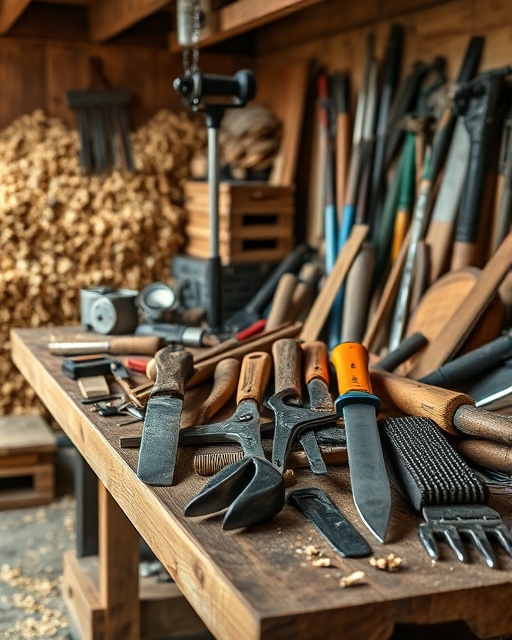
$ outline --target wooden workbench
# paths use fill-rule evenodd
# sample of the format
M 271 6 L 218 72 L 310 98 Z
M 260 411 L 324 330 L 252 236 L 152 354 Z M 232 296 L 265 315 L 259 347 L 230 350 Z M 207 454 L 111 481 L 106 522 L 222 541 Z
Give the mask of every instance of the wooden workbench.
M 205 482 L 192 470 L 192 450 L 180 449 L 175 486 L 166 488 L 149 487 L 136 478 L 137 450 L 120 449 L 119 436 L 140 433 L 140 426 L 118 427 L 119 417 L 102 418 L 81 405 L 77 384 L 60 373 L 61 358 L 49 355 L 46 346 L 50 339 L 68 340 L 77 334 L 76 329 L 16 329 L 12 334 L 12 359 L 95 472 L 106 490 L 100 494 L 100 505 L 105 507 L 100 527 L 100 604 L 105 608 L 104 638 L 130 640 L 139 637 L 138 608 L 133 604 L 137 596 L 137 560 L 129 553 L 134 537 L 124 525 L 123 512 L 169 571 L 182 593 L 214 635 L 223 640 L 306 638 L 388 639 L 397 623 L 427 624 L 463 619 L 479 637 L 491 637 L 512 632 L 512 561 L 498 549 L 500 570 L 490 570 L 471 548 L 469 564 L 460 564 L 447 550 L 442 561 L 432 563 L 417 538 L 419 519 L 412 515 L 398 496 L 394 495 L 392 519 L 386 546 L 375 541 L 357 517 L 350 495 L 347 468 L 331 468 L 327 477 L 318 478 L 306 470 L 297 472 L 298 486 L 322 486 L 370 543 L 376 557 L 392 552 L 403 558 L 403 569 L 397 573 L 388 573 L 369 566 L 368 559 L 348 560 L 336 555 L 302 516 L 288 505 L 272 522 L 254 529 L 223 533 L 220 516 L 191 519 L 183 518 L 183 507 Z M 326 569 L 313 566 L 301 552 L 307 544 L 322 549 L 335 566 Z M 357 570 L 366 572 L 366 584 L 341 589 L 338 579 Z M 510 505 L 497 505 L 505 518 L 512 514 Z

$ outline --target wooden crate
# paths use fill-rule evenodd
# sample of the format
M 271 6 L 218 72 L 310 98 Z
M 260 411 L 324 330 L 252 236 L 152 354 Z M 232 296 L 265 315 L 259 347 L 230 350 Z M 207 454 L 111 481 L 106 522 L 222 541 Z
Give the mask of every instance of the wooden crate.
M 47 504 L 52 502 L 54 498 L 54 455 L 56 448 L 56 438 L 44 420 L 38 416 L 6 416 L 0 418 L 0 510 Z
M 294 203 L 293 188 L 284 186 L 274 186 L 262 183 L 243 183 L 237 184 L 221 183 L 219 197 L 219 251 L 224 264 L 244 264 L 262 261 L 282 261 L 294 247 Z M 209 257 L 209 192 L 207 183 L 190 181 L 185 184 L 186 212 L 186 220 L 185 231 L 187 240 L 185 254 L 203 259 Z

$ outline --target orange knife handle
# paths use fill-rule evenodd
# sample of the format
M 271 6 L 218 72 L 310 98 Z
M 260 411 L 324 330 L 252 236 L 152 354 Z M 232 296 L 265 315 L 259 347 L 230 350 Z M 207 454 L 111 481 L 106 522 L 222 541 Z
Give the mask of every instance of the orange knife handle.
M 367 350 L 361 343 L 347 342 L 336 346 L 332 354 L 332 361 L 336 371 L 340 396 L 335 402 L 338 414 L 345 405 L 359 403 L 374 405 L 378 413 L 380 406 L 380 399 L 373 394 L 368 367 L 369 358 Z
M 269 380 L 272 368 L 272 358 L 268 353 L 262 352 L 253 352 L 245 355 L 242 364 L 240 378 L 237 393 L 237 405 L 246 400 L 254 400 L 259 405 L 261 404 L 266 387 Z
M 302 348 L 304 355 L 304 361 L 305 381 L 307 385 L 312 379 L 320 379 L 327 385 L 329 385 L 329 367 L 327 345 L 321 341 L 313 341 L 302 344 Z

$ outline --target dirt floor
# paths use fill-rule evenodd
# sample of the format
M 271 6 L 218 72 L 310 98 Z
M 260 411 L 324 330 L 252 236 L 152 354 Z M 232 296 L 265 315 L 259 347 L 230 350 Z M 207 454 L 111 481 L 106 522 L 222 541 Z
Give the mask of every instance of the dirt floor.
M 5 639 L 21 640 L 31 638 L 68 638 L 68 625 L 61 596 L 60 585 L 62 570 L 62 553 L 75 547 L 75 500 L 69 496 L 62 496 L 49 506 L 19 509 L 0 512 L 0 638 Z

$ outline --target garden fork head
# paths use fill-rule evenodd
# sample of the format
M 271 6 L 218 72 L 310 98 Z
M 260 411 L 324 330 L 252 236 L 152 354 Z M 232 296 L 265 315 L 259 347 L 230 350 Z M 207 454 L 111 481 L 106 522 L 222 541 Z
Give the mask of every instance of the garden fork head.
M 424 507 L 422 511 L 426 522 L 419 526 L 419 535 L 421 540 L 431 558 L 437 560 L 439 556 L 436 537 L 444 539 L 449 545 L 461 562 L 468 562 L 461 536 L 468 539 L 483 556 L 489 568 L 497 568 L 496 558 L 488 537 L 494 538 L 501 546 L 508 555 L 512 556 L 512 535 L 497 512 L 486 505 L 480 504 L 474 505 L 440 505 Z

